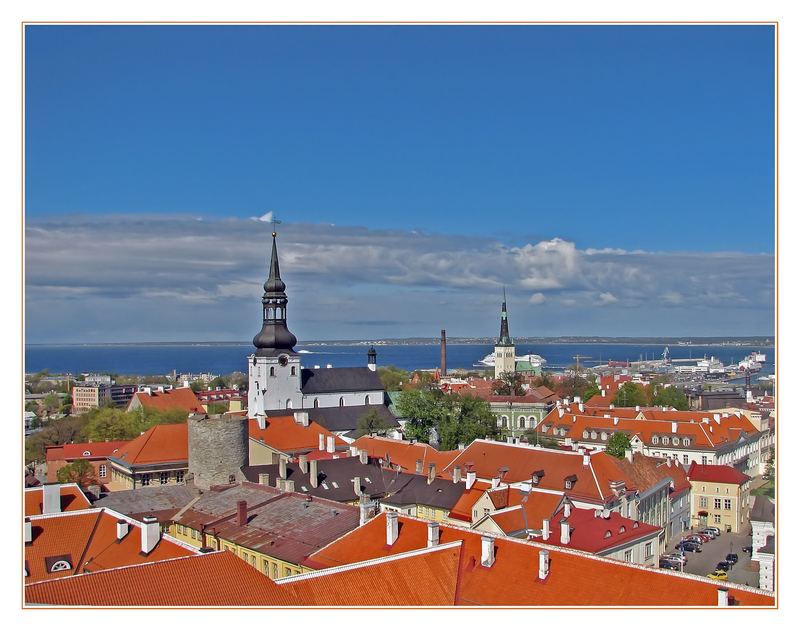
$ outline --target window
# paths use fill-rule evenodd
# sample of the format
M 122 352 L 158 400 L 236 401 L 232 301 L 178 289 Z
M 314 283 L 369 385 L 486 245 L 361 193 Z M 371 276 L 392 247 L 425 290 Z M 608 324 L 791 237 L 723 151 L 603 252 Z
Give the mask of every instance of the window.
M 169 483 L 169 477 L 170 477 L 168 472 L 161 472 L 159 477 L 161 485 L 165 485 Z
M 183 535 L 185 530 L 184 526 L 182 524 L 178 524 L 177 527 L 177 533 Z
M 601 440 L 606 441 L 608 437 L 608 436 L 606 432 L 602 432 L 600 436 L 601 438 Z
M 680 443 L 680 439 L 677 437 L 673 437 L 672 442 L 674 446 L 678 446 Z
M 731 510 L 732 508 L 732 500 L 730 499 L 725 499 L 724 502 L 724 506 L 725 510 Z
M 662 444 L 664 445 L 668 445 L 669 443 L 669 437 L 665 436 L 663 437 L 662 438 Z
M 525 428 L 526 417 L 525 416 L 521 416 L 519 417 L 518 418 L 518 424 L 519 428 Z
M 292 409 L 293 406 L 292 401 L 291 399 L 287 399 L 286 402 L 286 409 Z
M 645 544 L 645 558 L 648 559 L 653 556 L 653 553 L 652 542 L 650 542 Z
M 704 497 L 700 497 L 700 501 L 699 502 L 700 508 L 708 508 L 708 498 Z
M 715 498 L 714 501 L 714 509 L 718 510 L 721 509 L 721 501 L 719 498 Z
M 689 458 L 687 454 L 684 454 L 683 457 L 683 464 L 689 464 Z
M 340 397 L 339 402 L 339 407 L 344 407 L 345 404 L 344 399 L 343 397 Z
M 688 438 L 684 438 L 683 441 L 683 445 L 688 447 L 689 445 L 690 447 L 690 439 Z
M 291 376 L 296 376 L 296 367 L 294 366 L 292 366 L 290 372 Z
M 277 580 L 278 576 L 278 568 L 276 563 L 272 563 L 272 578 Z
M 289 576 L 291 575 L 291 571 L 290 568 L 286 567 L 285 569 L 284 567 L 284 576 Z
M 590 435 L 593 440 L 597 438 L 597 432 L 593 430 Z
M 149 473 L 145 474 L 142 474 L 141 479 L 141 485 L 144 486 L 149 486 L 151 481 L 151 477 Z
M 659 440 L 657 436 L 653 436 L 652 439 L 652 444 L 657 445 L 659 442 Z
M 274 367 L 270 367 L 270 376 L 273 377 L 275 376 L 275 367 L 273 366 Z
M 107 466 L 104 464 L 99 466 L 99 478 L 103 478 L 107 477 Z
M 175 475 L 177 484 L 178 483 L 183 483 L 184 479 L 184 471 L 180 470 L 182 471 L 176 471 Z
M 626 550 L 624 554 L 624 560 L 627 562 L 631 562 L 632 560 L 632 551 L 630 550 Z
M 715 514 L 714 517 L 714 523 L 716 524 L 720 524 L 721 522 L 721 517 L 719 514 Z
M 59 560 L 54 563 L 50 568 L 50 572 L 56 572 L 61 571 L 68 570 L 72 569 L 70 563 L 65 560 Z
M 267 559 L 263 559 L 262 566 L 262 571 L 265 575 L 269 575 L 269 563 Z
M 708 460 L 707 456 L 703 455 L 701 464 L 704 465 L 708 464 Z
M 585 439 L 589 437 L 589 432 L 586 430 L 584 430 L 582 434 L 582 437 Z

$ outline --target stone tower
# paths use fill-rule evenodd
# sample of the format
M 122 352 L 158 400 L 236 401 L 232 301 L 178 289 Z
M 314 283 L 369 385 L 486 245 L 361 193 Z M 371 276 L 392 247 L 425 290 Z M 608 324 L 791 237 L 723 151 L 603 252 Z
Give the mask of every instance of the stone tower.
M 272 232 L 273 239 L 269 275 L 264 285 L 264 293 L 262 297 L 262 328 L 253 340 L 256 351 L 248 357 L 249 386 L 248 395 L 248 416 L 253 419 L 271 409 L 302 408 L 300 355 L 293 350 L 297 340 L 287 327 L 287 307 L 288 299 L 285 291 L 286 287 L 280 276 L 276 239 L 277 234 Z
M 501 320 L 500 335 L 495 345 L 495 379 L 499 378 L 502 373 L 515 372 L 516 361 L 515 354 L 515 347 L 513 341 L 510 337 L 509 332 L 506 301 L 505 288 L 503 294 L 503 299 L 501 311 Z
M 188 473 L 193 476 L 195 487 L 208 490 L 212 485 L 227 484 L 242 480 L 240 469 L 249 463 L 248 421 L 245 415 L 225 413 L 216 415 L 193 414 L 188 417 Z

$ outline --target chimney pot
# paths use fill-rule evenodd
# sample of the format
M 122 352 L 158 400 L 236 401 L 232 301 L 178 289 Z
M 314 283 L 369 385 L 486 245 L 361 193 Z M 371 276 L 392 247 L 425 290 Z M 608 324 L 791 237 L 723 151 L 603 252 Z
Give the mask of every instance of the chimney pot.
M 160 539 L 160 528 L 158 520 L 152 516 L 147 516 L 142 519 L 141 534 L 141 552 L 148 555 L 156 546 Z
M 428 537 L 427 538 L 427 547 L 433 547 L 439 545 L 439 538 L 440 534 L 439 529 L 439 524 L 436 522 L 429 522 L 427 526 Z
M 116 535 L 117 541 L 121 541 L 129 532 L 129 523 L 125 520 L 118 520 L 116 527 Z
M 561 534 L 560 538 L 561 544 L 565 545 L 569 544 L 570 540 L 570 529 L 569 522 L 565 519 L 560 522 L 561 530 Z
M 495 556 L 494 543 L 495 539 L 491 536 L 483 535 L 481 538 L 481 565 L 485 567 L 492 567 L 495 560 Z
M 310 483 L 312 488 L 318 488 L 318 460 L 310 460 L 309 463 L 309 477 Z
M 247 524 L 247 502 L 244 500 L 238 500 L 237 503 L 237 509 L 236 518 L 237 526 L 242 527 Z
M 539 559 L 538 578 L 542 580 L 546 579 L 549 573 L 549 550 L 539 550 Z
M 394 512 L 386 512 L 386 546 L 392 546 L 398 538 L 398 514 Z

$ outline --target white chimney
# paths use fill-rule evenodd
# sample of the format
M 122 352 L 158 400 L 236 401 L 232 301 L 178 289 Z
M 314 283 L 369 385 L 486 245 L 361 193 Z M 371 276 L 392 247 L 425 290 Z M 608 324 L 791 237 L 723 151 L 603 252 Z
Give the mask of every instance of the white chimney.
M 128 533 L 129 529 L 129 523 L 125 520 L 118 520 L 116 527 L 116 533 L 117 541 L 121 541 Z
M 498 488 L 500 483 L 500 477 L 493 477 L 491 480 L 491 488 L 494 489 Z
M 190 384 L 188 380 L 183 380 L 183 388 L 190 388 Z
M 350 455 L 351 457 L 358 456 L 359 454 L 359 449 L 358 447 L 354 445 L 350 445 L 349 449 Z
M 615 407 L 613 403 L 609 405 L 609 409 L 614 409 L 614 407 Z
M 32 525 L 30 519 L 26 517 L 24 520 L 24 542 L 27 544 L 32 542 Z
M 717 589 L 717 593 L 718 597 L 717 606 L 721 607 L 725 607 L 729 606 L 728 588 L 721 587 Z
M 398 538 L 398 514 L 394 512 L 386 512 L 386 546 L 392 546 Z
M 460 466 L 455 466 L 453 469 L 452 473 L 452 477 L 453 483 L 460 483 L 461 479 L 462 479 L 461 468 Z
M 588 454 L 584 454 L 583 457 L 583 465 L 584 467 L 588 467 L 590 464 L 590 455 Z
M 618 417 L 614 417 L 613 420 L 613 425 L 617 426 L 619 422 L 619 418 Z
M 542 524 L 542 537 L 544 541 L 548 540 L 550 536 L 550 523 L 549 519 L 544 518 Z
M 581 401 L 578 406 L 579 412 L 582 413 L 584 412 L 584 405 Z
M 326 364 L 326 368 L 329 369 L 333 367 L 332 364 Z
M 494 537 L 486 535 L 481 535 L 481 565 L 485 567 L 492 567 L 495 560 Z
M 562 418 L 564 415 L 565 411 L 563 408 L 559 407 L 558 410 L 558 414 L 559 418 Z
M 366 465 L 368 464 L 368 454 L 367 450 L 360 450 L 358 455 L 360 460 L 361 464 Z
M 360 515 L 359 525 L 364 525 L 368 521 L 369 517 L 369 505 L 367 502 L 367 495 L 361 495 L 359 502 L 359 517 Z
M 476 472 L 472 471 L 468 471 L 466 475 L 466 479 L 465 481 L 466 485 L 466 489 L 469 490 L 473 487 L 476 481 Z
M 428 468 L 427 480 L 427 484 L 432 484 L 436 477 L 436 467 L 435 463 L 429 463 Z
M 507 444 L 514 444 L 514 440 L 513 436 L 507 436 Z
M 42 514 L 46 514 L 61 513 L 61 492 L 60 494 L 61 485 L 56 483 L 57 484 L 45 484 L 42 488 Z
M 279 456 L 279 478 L 283 480 L 287 479 L 287 462 L 284 456 Z
M 362 493 L 361 486 L 361 480 L 360 476 L 355 476 L 353 480 L 353 485 L 354 491 L 357 497 L 360 497 Z
M 549 573 L 549 554 L 548 550 L 540 550 L 538 555 L 539 559 L 538 578 L 542 580 L 546 579 Z
M 581 401 L 581 397 L 577 396 L 576 396 L 574 397 L 573 398 L 573 403 L 580 403 Z
M 429 522 L 427 525 L 427 547 L 434 547 L 439 545 L 439 538 L 440 534 L 439 529 L 439 524 L 436 522 Z
M 631 449 L 626 449 L 625 452 L 625 458 L 631 463 L 633 463 L 633 450 Z
M 311 487 L 316 488 L 318 487 L 318 461 L 315 459 L 309 461 L 309 479 Z
M 335 451 L 335 441 L 334 436 L 328 436 L 327 439 L 327 452 L 330 453 L 334 453 Z
M 571 512 L 571 505 L 569 502 L 565 503 L 563 508 L 564 516 L 568 518 L 570 516 Z
M 600 393 L 602 398 L 606 396 L 606 392 L 605 389 L 601 389 Z
M 570 540 L 570 529 L 569 522 L 565 519 L 560 522 L 561 530 L 561 535 L 560 540 L 561 544 L 565 545 L 569 544 Z
M 300 469 L 303 474 L 307 473 L 308 469 L 308 459 L 306 454 L 302 454 L 298 456 L 298 464 Z
M 674 421 L 671 424 L 671 429 L 672 433 L 677 433 L 678 429 L 678 423 Z
M 160 529 L 158 520 L 152 516 L 147 516 L 142 519 L 141 534 L 141 552 L 148 555 L 156 546 L 160 539 Z
M 302 426 L 307 427 L 309 426 L 309 413 L 304 411 L 299 412 L 294 412 L 294 417 L 295 421 Z
M 264 430 L 266 427 L 266 418 L 264 414 L 260 412 L 256 413 L 256 418 L 259 429 Z
M 640 410 L 640 405 L 636 405 L 635 407 L 635 411 L 639 412 Z
M 324 451 L 325 449 L 325 435 L 321 433 L 318 436 L 318 447 L 319 451 Z
M 268 473 L 259 473 L 258 476 L 258 484 L 268 486 L 270 481 L 270 478 Z

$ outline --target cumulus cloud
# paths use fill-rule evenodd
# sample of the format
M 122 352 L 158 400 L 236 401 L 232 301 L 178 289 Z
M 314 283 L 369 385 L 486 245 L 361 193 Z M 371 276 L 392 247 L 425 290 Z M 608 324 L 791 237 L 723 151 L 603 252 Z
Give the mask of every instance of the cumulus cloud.
M 283 276 L 290 284 L 291 310 L 297 303 L 348 317 L 351 309 L 353 322 L 395 322 L 410 300 L 418 300 L 416 310 L 429 309 L 424 319 L 409 307 L 404 321 L 429 321 L 433 331 L 446 318 L 463 318 L 464 334 L 475 335 L 486 326 L 477 314 L 468 323 L 466 311 L 494 318 L 501 287 L 507 286 L 511 306 L 518 297 L 529 296 L 527 304 L 540 306 L 536 317 L 569 323 L 566 310 L 581 311 L 590 327 L 593 307 L 636 313 L 643 323 L 660 307 L 691 309 L 772 309 L 774 286 L 774 256 L 734 253 L 628 251 L 612 248 L 581 250 L 573 242 L 560 237 L 514 246 L 475 237 L 316 224 L 285 224 L 280 227 L 278 241 Z M 172 314 L 183 307 L 195 317 L 213 308 L 221 320 L 234 319 L 233 306 L 258 303 L 266 275 L 271 244 L 270 226 L 259 227 L 250 220 L 228 218 L 197 221 L 181 216 L 63 216 L 29 221 L 26 230 L 26 296 L 28 307 L 72 305 L 76 313 L 124 301 L 132 308 Z M 44 314 L 31 313 L 28 324 L 43 323 Z M 271 210 L 257 220 L 268 223 L 273 216 Z

